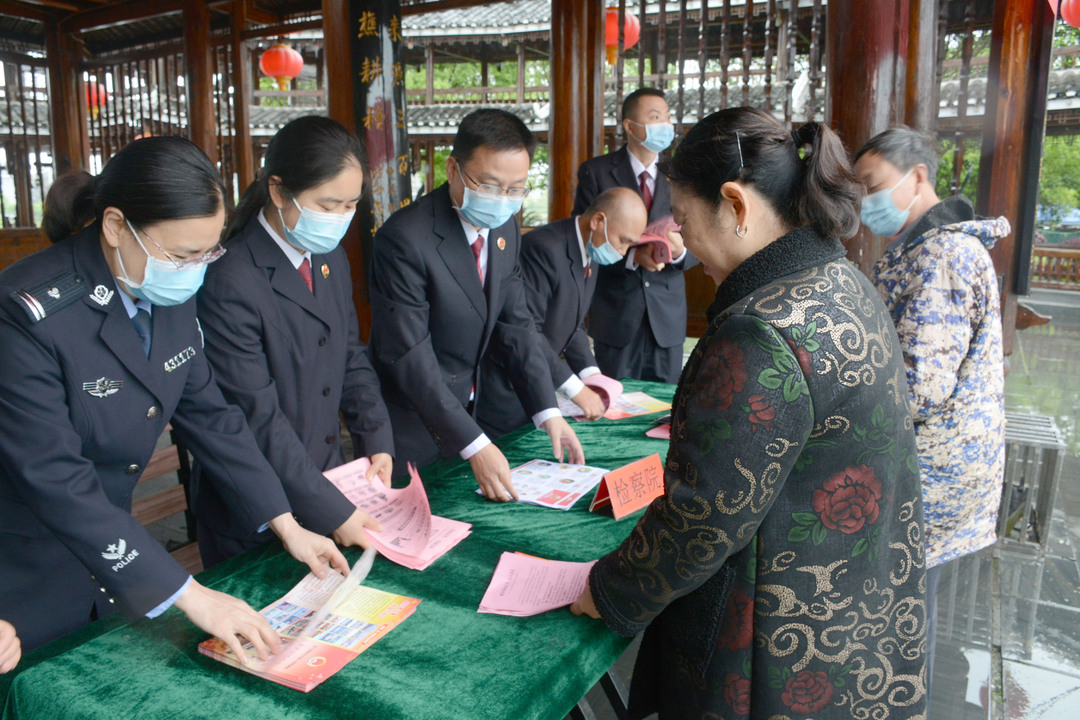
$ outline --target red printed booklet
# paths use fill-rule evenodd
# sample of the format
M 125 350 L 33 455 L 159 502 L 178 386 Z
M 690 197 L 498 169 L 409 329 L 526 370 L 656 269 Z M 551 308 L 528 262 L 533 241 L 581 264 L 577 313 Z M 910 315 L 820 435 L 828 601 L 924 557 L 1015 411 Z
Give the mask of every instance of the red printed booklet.
M 212 638 L 199 644 L 200 653 L 266 679 L 307 693 L 338 671 L 412 614 L 421 600 L 385 592 L 358 584 L 363 574 L 354 568 L 348 579 L 334 570 L 322 581 L 310 573 L 284 596 L 261 611 L 282 639 L 282 650 L 265 661 L 259 659 L 250 643 L 243 645 L 249 663 L 244 666 L 222 641 Z

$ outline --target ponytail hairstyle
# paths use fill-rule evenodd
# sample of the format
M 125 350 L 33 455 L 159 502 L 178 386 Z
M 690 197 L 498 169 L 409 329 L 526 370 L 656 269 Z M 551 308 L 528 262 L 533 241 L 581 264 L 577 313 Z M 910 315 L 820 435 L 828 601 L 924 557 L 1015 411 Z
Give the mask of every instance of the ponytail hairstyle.
M 57 179 L 48 192 L 45 201 L 42 228 L 53 243 L 64 240 L 92 224 L 100 224 L 105 208 L 116 207 L 136 226 L 145 227 L 161 221 L 213 215 L 223 207 L 224 186 L 216 167 L 196 145 L 181 137 L 161 136 L 135 140 L 114 154 L 97 177 L 85 172 L 69 173 Z
M 280 177 L 282 185 L 281 190 L 288 198 L 333 179 L 349 165 L 357 165 L 363 170 L 366 164 L 364 149 L 358 138 L 338 122 L 322 116 L 304 116 L 289 122 L 276 133 L 268 145 L 262 167 L 253 183 L 245 190 L 225 230 L 226 241 L 238 234 L 253 217 L 270 202 L 269 181 L 271 176 Z
M 855 176 L 839 137 L 824 124 L 811 121 L 790 132 L 769 114 L 756 108 L 738 107 L 713 113 L 693 127 L 679 145 L 666 170 L 670 180 L 684 186 L 698 196 L 718 207 L 722 203 L 721 186 L 730 180 L 751 186 L 769 202 L 776 213 L 792 228 L 810 225 L 823 237 L 846 240 L 860 228 L 858 204 L 864 191 Z

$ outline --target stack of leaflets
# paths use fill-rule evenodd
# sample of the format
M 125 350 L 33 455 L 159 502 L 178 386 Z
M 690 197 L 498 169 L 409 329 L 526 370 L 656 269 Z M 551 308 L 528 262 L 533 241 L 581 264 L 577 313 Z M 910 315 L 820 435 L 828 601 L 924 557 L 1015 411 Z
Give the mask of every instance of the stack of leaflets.
M 284 596 L 261 611 L 282 640 L 281 652 L 261 661 L 250 643 L 244 645 L 247 664 L 242 664 L 231 650 L 220 639 L 212 638 L 198 645 L 200 653 L 258 676 L 303 692 L 309 691 L 338 671 L 407 618 L 414 612 L 421 600 L 385 592 L 359 584 L 365 573 L 354 568 L 348 580 L 340 572 L 332 571 L 322 581 L 310 573 Z
M 491 581 L 478 609 L 479 613 L 497 614 L 515 616 L 531 616 L 570 605 L 579 597 L 586 585 L 591 568 L 596 562 L 569 562 L 548 560 L 521 553 L 503 552 Z
M 325 476 L 356 506 L 364 510 L 382 524 L 384 529 L 379 532 L 368 530 L 368 535 L 380 553 L 394 562 L 414 570 L 423 570 L 469 535 L 472 530 L 469 523 L 432 515 L 424 487 L 416 470 L 410 465 L 410 485 L 401 489 L 388 489 L 377 479 L 371 483 L 365 477 L 370 464 L 365 457 L 326 472 Z

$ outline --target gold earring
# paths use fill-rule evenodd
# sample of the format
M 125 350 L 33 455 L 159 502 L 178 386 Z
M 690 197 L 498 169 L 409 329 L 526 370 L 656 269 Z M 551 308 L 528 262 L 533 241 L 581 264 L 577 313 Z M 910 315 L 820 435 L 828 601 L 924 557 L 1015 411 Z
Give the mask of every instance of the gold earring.
M 738 225 L 735 230 L 735 234 L 741 239 L 745 238 L 749 230 L 748 226 Z

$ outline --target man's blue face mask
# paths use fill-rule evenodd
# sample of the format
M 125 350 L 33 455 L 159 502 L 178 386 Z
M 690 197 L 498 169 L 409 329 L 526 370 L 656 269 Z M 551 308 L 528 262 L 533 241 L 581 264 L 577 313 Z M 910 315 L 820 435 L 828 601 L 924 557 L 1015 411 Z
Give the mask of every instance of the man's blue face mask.
M 914 197 L 909 205 L 903 210 L 897 208 L 892 199 L 892 192 L 911 175 L 915 168 L 911 168 L 892 188 L 883 189 L 867 195 L 862 201 L 860 215 L 862 222 L 875 234 L 887 237 L 891 237 L 900 232 L 909 217 L 911 208 L 918 196 Z

